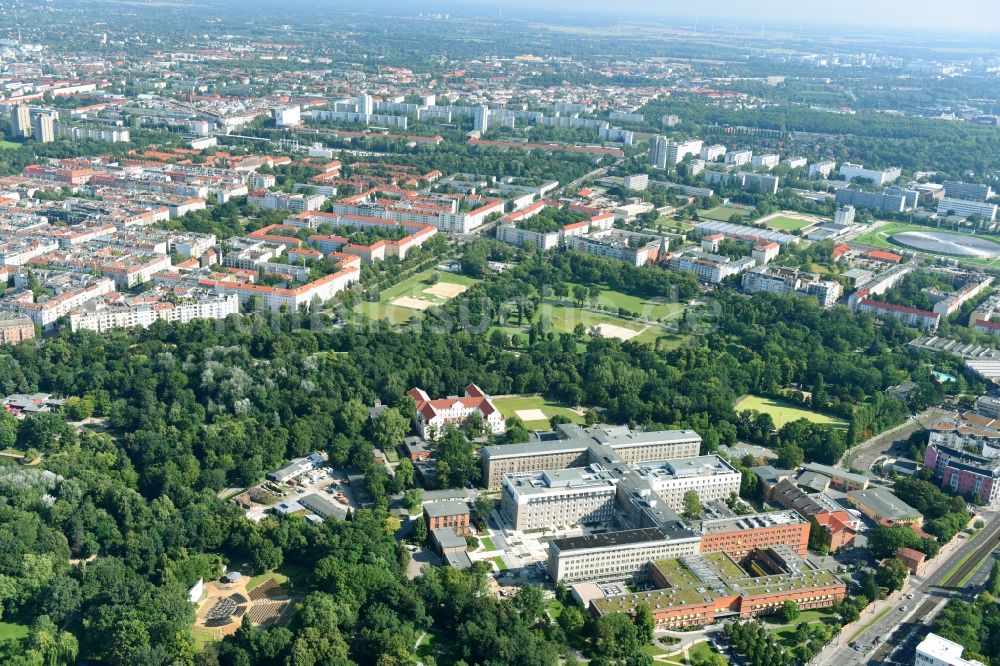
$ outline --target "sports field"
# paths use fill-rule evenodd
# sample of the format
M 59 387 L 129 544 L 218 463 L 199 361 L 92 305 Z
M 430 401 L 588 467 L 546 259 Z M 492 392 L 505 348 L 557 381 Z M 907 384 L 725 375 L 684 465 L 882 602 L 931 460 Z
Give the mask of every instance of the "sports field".
M 941 228 L 900 223 L 888 223 L 857 237 L 854 242 L 863 245 L 867 245 L 897 251 L 909 249 L 891 242 L 890 238 L 896 234 L 909 231 L 916 231 L 920 232 L 935 231 L 965 235 L 962 231 L 957 231 L 946 228 Z M 1000 267 L 1000 258 L 990 259 L 974 259 L 954 257 L 947 255 L 940 255 L 966 263 L 992 267 Z M 977 233 L 976 238 L 988 240 L 1000 244 L 1000 237 L 991 236 Z
M 698 212 L 698 218 L 727 222 L 734 216 L 738 214 L 746 214 L 749 209 L 733 206 L 720 206 L 715 208 Z
M 840 428 L 847 428 L 847 423 L 843 419 L 818 412 L 796 404 L 753 395 L 744 395 L 734 405 L 734 410 L 739 411 L 750 410 L 770 414 L 777 428 L 780 428 L 787 423 L 804 418 L 814 423 L 834 425 Z
M 669 335 L 668 326 L 650 322 L 670 322 L 683 316 L 685 304 L 672 302 L 665 298 L 645 298 L 603 288 L 596 301 L 597 310 L 591 307 L 591 302 L 588 298 L 582 306 L 578 306 L 572 296 L 562 299 L 547 299 L 540 306 L 533 322 L 541 320 L 547 329 L 557 334 L 565 333 L 574 334 L 577 325 L 582 325 L 586 337 L 597 336 L 650 344 L 665 335 Z M 528 337 L 527 322 L 518 327 L 516 318 L 511 317 L 505 325 L 497 328 L 507 334 Z M 638 315 L 644 322 L 618 316 L 617 312 L 619 308 Z M 680 345 L 681 335 L 673 344 L 667 344 L 666 349 Z M 570 284 L 570 294 L 574 285 Z
M 577 325 L 583 325 L 585 335 L 636 341 L 637 342 L 653 342 L 662 331 L 658 326 L 653 326 L 622 318 L 609 313 L 594 312 L 571 303 L 563 304 L 544 303 L 540 309 L 542 321 L 551 325 L 551 329 L 557 333 L 574 333 Z
M 797 231 L 816 224 L 816 221 L 786 216 L 778 216 L 767 220 L 763 223 L 768 227 L 776 230 L 785 231 Z
M 415 275 L 381 292 L 379 302 L 362 302 L 355 306 L 355 311 L 375 319 L 385 319 L 395 324 L 407 323 L 416 313 L 434 306 L 442 305 L 463 292 L 479 280 L 460 275 L 431 269 Z M 436 271 L 439 277 L 437 283 L 433 282 L 432 276 Z
M 583 421 L 582 416 L 569 408 L 546 400 L 543 396 L 518 396 L 494 399 L 494 402 L 506 419 L 514 417 L 520 418 L 527 428 L 534 430 L 549 430 L 549 418 L 558 414 L 566 417 L 576 424 Z
M 598 307 L 608 307 L 623 308 L 630 312 L 637 313 L 642 319 L 654 320 L 672 319 L 681 315 L 684 309 L 684 303 L 669 302 L 667 298 L 648 298 L 629 295 L 621 292 L 610 290 L 602 290 L 597 302 Z

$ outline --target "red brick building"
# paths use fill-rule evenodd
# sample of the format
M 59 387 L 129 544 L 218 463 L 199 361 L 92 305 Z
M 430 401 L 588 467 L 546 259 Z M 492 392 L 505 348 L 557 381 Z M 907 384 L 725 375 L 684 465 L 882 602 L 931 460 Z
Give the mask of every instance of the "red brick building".
M 723 552 L 736 560 L 742 560 L 753 551 L 765 549 L 780 545 L 786 545 L 802 558 L 807 555 L 810 523 L 792 510 L 754 515 L 703 521 L 701 528 L 702 533 L 700 553 Z
M 829 571 L 813 569 L 786 547 L 753 552 L 743 568 L 722 552 L 690 557 L 679 560 L 663 560 L 650 564 L 650 577 L 661 588 L 657 590 L 592 599 L 589 606 L 595 616 L 618 612 L 633 614 L 639 605 L 649 605 L 657 630 L 711 625 L 727 617 L 745 619 L 774 614 L 786 600 L 794 600 L 802 610 L 831 607 L 846 596 L 846 584 Z
M 467 535 L 471 533 L 471 512 L 467 502 L 454 500 L 424 504 L 424 516 L 427 523 L 428 530 L 432 531 L 439 528 L 453 528 L 458 535 Z

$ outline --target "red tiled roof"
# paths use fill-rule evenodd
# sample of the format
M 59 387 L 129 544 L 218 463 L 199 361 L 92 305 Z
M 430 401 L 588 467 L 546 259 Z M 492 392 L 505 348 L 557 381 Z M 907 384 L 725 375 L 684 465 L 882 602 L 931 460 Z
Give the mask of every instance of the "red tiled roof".
M 893 253 L 880 250 L 870 250 L 865 254 L 870 258 L 881 261 L 893 263 L 898 263 L 902 258 L 901 256 Z

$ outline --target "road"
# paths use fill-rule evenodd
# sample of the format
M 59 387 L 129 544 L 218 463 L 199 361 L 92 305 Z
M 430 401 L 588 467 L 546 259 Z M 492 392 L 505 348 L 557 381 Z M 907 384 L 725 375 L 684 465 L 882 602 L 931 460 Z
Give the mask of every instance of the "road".
M 936 407 L 932 407 L 919 414 L 914 419 L 909 419 L 901 425 L 880 434 L 850 449 L 842 462 L 841 467 L 860 470 L 864 473 L 868 473 L 872 465 L 898 442 L 905 442 L 914 431 L 920 428 L 925 428 L 946 416 L 950 415 L 950 412 Z
M 603 167 L 594 170 L 567 184 L 565 188 L 570 189 L 574 189 L 578 187 L 587 180 L 593 180 L 606 174 L 609 168 L 607 167 Z
M 981 584 L 985 579 L 984 572 L 992 562 L 992 553 L 997 549 L 1000 532 L 1000 515 L 994 514 L 987 517 L 987 525 L 974 536 L 958 542 L 940 555 L 921 576 L 911 576 L 906 586 L 885 601 L 877 602 L 855 623 L 847 627 L 809 663 L 815 666 L 847 666 L 870 663 L 890 663 L 890 659 L 908 664 L 912 664 L 912 651 L 923 635 L 929 622 L 950 598 L 961 597 L 971 598 L 975 590 L 974 583 Z M 958 584 L 969 575 L 973 576 L 967 584 L 959 588 Z M 858 649 L 850 648 L 852 642 L 858 645 Z

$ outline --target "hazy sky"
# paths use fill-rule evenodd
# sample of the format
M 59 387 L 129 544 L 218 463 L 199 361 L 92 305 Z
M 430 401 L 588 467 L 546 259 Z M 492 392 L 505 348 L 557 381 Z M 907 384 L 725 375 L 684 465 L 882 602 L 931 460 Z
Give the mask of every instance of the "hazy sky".
M 712 0 L 705 2 L 686 0 L 628 0 L 618 3 L 601 0 L 487 0 L 486 4 L 514 8 L 584 9 L 589 11 L 658 14 L 669 16 L 700 18 L 703 22 L 740 20 L 752 23 L 764 22 L 868 25 L 923 30 L 937 29 L 1000 33 L 1000 0 Z

